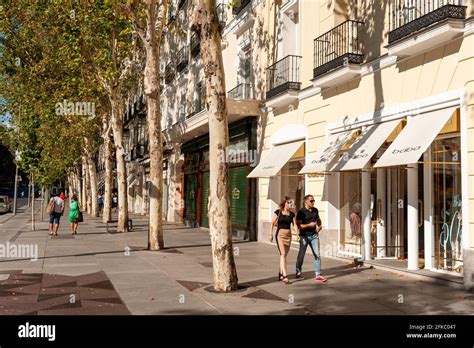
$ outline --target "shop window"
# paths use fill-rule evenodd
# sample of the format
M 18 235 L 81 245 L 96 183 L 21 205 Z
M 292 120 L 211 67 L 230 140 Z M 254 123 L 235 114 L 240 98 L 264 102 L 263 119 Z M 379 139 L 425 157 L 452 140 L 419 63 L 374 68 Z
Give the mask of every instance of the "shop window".
M 463 265 L 462 246 L 462 214 L 461 205 L 462 201 L 461 190 L 461 154 L 460 137 L 454 137 L 434 141 L 432 145 L 434 196 L 433 206 L 435 235 L 435 267 L 439 269 L 450 271 L 462 272 Z
M 287 163 L 281 170 L 281 196 L 280 200 L 285 196 L 292 198 L 294 203 L 293 208 L 295 213 L 304 206 L 303 202 L 305 193 L 305 182 L 304 175 L 298 174 L 304 165 L 304 160 L 292 160 Z M 293 237 L 293 241 L 296 241 L 294 235 Z
M 340 250 L 348 255 L 355 256 L 359 256 L 361 253 L 362 227 L 361 212 L 361 172 L 344 172 L 340 174 L 341 182 L 340 189 L 341 195 L 340 200 L 341 204 L 340 215 L 341 219 L 340 224 Z

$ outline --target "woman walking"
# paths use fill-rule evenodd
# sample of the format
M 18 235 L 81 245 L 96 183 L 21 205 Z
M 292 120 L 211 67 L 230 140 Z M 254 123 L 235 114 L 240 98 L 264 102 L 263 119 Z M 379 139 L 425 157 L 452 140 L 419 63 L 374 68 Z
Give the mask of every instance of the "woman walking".
M 294 206 L 291 198 L 285 196 L 284 200 L 280 203 L 279 208 L 274 213 L 270 230 L 270 242 L 273 242 L 273 230 L 276 225 L 277 228 L 275 238 L 280 256 L 280 262 L 278 278 L 285 283 L 289 284 L 287 273 L 286 258 L 290 248 L 292 235 L 291 230 L 291 225 L 296 226 L 295 214 L 289 210 Z
M 80 211 L 80 206 L 77 200 L 77 196 L 73 195 L 71 199 L 70 210 L 68 217 L 68 221 L 71 223 L 71 227 L 72 235 L 73 235 L 77 234 L 78 222 L 78 218 Z

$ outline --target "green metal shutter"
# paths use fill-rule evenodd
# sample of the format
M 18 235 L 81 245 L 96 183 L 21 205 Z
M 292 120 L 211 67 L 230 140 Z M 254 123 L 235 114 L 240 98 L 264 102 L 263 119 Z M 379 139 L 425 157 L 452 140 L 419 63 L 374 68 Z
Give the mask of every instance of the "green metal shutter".
M 209 228 L 208 211 L 208 201 L 210 185 L 210 172 L 204 172 L 202 175 L 202 183 L 201 181 L 202 187 L 201 214 L 201 227 Z
M 248 221 L 248 213 L 249 209 L 248 198 L 248 181 L 247 177 L 248 173 L 248 167 L 246 166 L 239 167 L 229 168 L 229 188 L 230 202 L 231 218 L 232 224 L 240 226 L 247 227 Z
M 189 174 L 185 176 L 186 195 L 185 199 L 185 203 L 186 219 L 192 221 L 196 221 L 196 213 L 198 194 L 198 178 L 197 174 Z

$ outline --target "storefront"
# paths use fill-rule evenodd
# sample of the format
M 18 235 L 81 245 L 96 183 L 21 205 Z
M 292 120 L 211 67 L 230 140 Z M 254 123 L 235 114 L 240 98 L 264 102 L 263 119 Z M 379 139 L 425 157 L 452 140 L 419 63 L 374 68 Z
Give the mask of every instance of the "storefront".
M 457 273 L 463 272 L 463 249 L 469 248 L 468 234 L 463 235 L 463 212 L 466 208 L 462 197 L 467 195 L 464 179 L 466 151 L 463 147 L 462 122 L 463 108 L 461 92 L 452 92 L 388 109 L 377 120 L 367 115 L 353 117 L 353 122 L 335 123 L 328 126 L 329 134 L 314 156 L 309 157 L 308 163 L 299 174 L 323 174 L 327 183 L 334 182 L 337 189 L 331 190 L 328 183 L 325 194 L 329 205 L 339 207 L 337 253 L 341 257 L 368 259 L 390 259 L 404 261 L 408 269 L 415 270 L 420 268 Z
M 300 173 L 305 164 L 307 128 L 299 124 L 290 124 L 275 132 L 270 139 L 270 147 L 262 155 L 258 164 L 248 176 L 248 178 L 258 178 L 261 184 L 265 182 L 266 189 L 259 194 L 267 196 L 268 202 L 268 221 L 272 220 L 273 214 L 285 196 L 289 197 L 294 201 L 293 210 L 295 213 L 302 207 L 305 193 L 305 188 L 307 185 L 305 175 Z M 259 226 L 260 238 L 267 235 L 269 227 L 269 222 L 262 221 Z
M 233 234 L 234 238 L 256 240 L 255 194 L 256 186 L 254 181 L 247 178 L 252 166 L 256 150 L 256 123 L 254 118 L 248 118 L 229 125 L 229 147 L 222 155 L 221 160 L 225 160 L 228 164 L 230 209 Z M 184 155 L 183 177 L 182 181 L 184 186 L 182 199 L 184 203 L 184 221 L 188 226 L 209 228 L 208 210 L 210 177 L 209 166 L 209 135 L 204 135 L 182 146 L 181 151 Z

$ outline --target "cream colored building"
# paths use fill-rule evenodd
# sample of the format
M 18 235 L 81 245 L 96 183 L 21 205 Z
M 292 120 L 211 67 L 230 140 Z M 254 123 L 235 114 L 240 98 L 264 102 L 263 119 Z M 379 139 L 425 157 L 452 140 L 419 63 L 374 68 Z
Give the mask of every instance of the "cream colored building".
M 204 73 L 200 57 L 199 36 L 190 26 L 193 13 L 193 1 L 172 1 L 166 35 L 164 36 L 162 64 L 161 69 L 163 78 L 161 99 L 162 107 L 162 125 L 165 147 L 164 182 L 164 210 L 166 220 L 170 222 L 182 222 L 191 226 L 208 227 L 207 208 L 209 185 L 208 117 L 205 106 L 206 96 Z M 258 39 L 264 37 L 261 31 L 269 26 L 267 19 L 269 5 L 265 2 L 243 1 L 230 7 L 229 1 L 215 1 L 222 37 L 223 58 L 225 67 L 230 144 L 227 152 L 238 156 L 229 156 L 230 193 L 233 231 L 236 238 L 256 240 L 256 205 L 257 179 L 246 179 L 251 169 L 251 155 L 257 152 L 257 130 L 261 121 L 265 91 L 265 86 L 260 82 L 265 80 L 265 71 L 268 59 L 266 46 Z
M 248 177 L 258 178 L 258 239 L 266 242 L 272 215 L 283 196 L 290 195 L 300 208 L 304 194 L 313 194 L 325 228 L 321 233 L 321 250 L 323 255 L 348 258 L 355 258 L 410 270 L 426 269 L 464 280 L 465 287 L 472 289 L 474 263 L 474 1 L 395 0 L 391 1 L 345 0 L 337 1 L 315 0 L 287 0 L 272 2 L 268 5 L 274 12 L 267 34 L 272 47 L 266 77 L 265 111 L 259 164 Z

